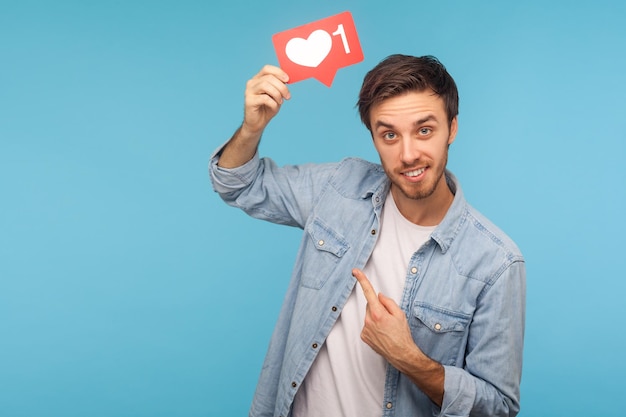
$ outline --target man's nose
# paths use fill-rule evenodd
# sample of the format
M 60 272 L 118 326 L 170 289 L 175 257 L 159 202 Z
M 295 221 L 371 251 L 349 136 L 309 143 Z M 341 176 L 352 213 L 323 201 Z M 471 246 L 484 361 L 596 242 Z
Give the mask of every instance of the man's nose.
M 410 137 L 406 136 L 402 138 L 401 151 L 401 159 L 404 164 L 410 165 L 420 158 L 421 154 L 418 141 Z

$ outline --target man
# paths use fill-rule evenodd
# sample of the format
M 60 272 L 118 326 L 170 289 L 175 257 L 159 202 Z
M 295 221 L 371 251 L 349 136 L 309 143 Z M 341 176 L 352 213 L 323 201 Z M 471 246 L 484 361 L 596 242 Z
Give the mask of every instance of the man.
M 266 66 L 246 85 L 244 121 L 231 139 L 212 156 L 210 170 L 213 186 L 226 202 L 257 218 L 303 228 L 304 234 L 286 297 L 269 348 L 249 415 L 254 416 L 493 416 L 513 416 L 518 413 L 525 309 L 525 267 L 523 257 L 514 242 L 467 203 L 456 178 L 446 169 L 448 149 L 457 134 L 458 95 L 455 83 L 441 63 L 433 57 L 391 56 L 380 63 L 365 76 L 358 102 L 361 119 L 369 131 L 380 158 L 380 165 L 353 158 L 330 164 L 277 167 L 272 160 L 259 157 L 257 151 L 262 132 L 290 95 L 287 74 L 275 66 Z

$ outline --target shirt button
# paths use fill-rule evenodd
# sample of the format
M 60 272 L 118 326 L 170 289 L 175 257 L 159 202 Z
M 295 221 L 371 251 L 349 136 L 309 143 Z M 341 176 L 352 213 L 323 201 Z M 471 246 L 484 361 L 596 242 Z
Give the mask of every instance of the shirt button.
M 442 327 L 440 323 L 436 323 L 434 327 L 437 331 L 441 330 L 441 326 Z
M 375 235 L 376 234 L 376 230 L 374 229 L 371 230 L 371 235 Z
M 336 312 L 337 311 L 337 307 L 335 306 L 334 306 L 331 308 L 333 312 Z
M 292 382 L 291 385 L 294 389 L 295 388 L 297 387 L 297 383 L 296 382 Z
M 414 274 L 418 273 L 417 272 L 417 268 L 416 267 L 412 267 L 411 269 L 411 273 Z
M 313 349 L 317 349 L 318 345 L 317 343 L 313 343 L 312 346 Z
M 325 242 L 323 241 L 325 240 L 319 240 L 318 243 L 319 246 L 323 246 Z
M 386 405 L 386 406 L 387 409 L 391 409 L 393 406 L 394 405 L 390 402 L 389 401 Z

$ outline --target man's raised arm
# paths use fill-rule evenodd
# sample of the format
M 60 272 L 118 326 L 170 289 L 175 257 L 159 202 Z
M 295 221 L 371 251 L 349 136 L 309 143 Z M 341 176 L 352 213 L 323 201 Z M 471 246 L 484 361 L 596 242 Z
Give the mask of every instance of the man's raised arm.
M 263 131 L 272 118 L 278 113 L 284 100 L 290 98 L 290 93 L 286 85 L 289 76 L 277 66 L 265 65 L 261 71 L 248 81 L 246 85 L 244 105 L 244 119 L 242 124 L 223 149 L 218 161 L 218 166 L 225 168 L 236 168 L 251 160 L 256 153 Z

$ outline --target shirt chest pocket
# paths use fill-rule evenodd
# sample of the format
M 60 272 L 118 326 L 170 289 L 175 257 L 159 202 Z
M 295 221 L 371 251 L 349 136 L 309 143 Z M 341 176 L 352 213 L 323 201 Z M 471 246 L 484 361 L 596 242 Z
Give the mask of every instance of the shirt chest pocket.
M 469 324 L 472 316 L 459 312 L 455 312 L 426 303 L 420 302 L 414 302 L 411 320 L 411 329 L 415 342 L 422 351 L 431 358 L 445 365 L 456 366 L 458 362 L 461 367 L 467 341 Z
M 309 288 L 320 289 L 328 279 L 335 269 L 342 258 L 349 248 L 349 245 L 345 238 L 324 223 L 320 219 L 316 219 L 307 226 L 306 231 L 308 239 L 306 243 L 303 255 L 302 274 L 302 285 Z

